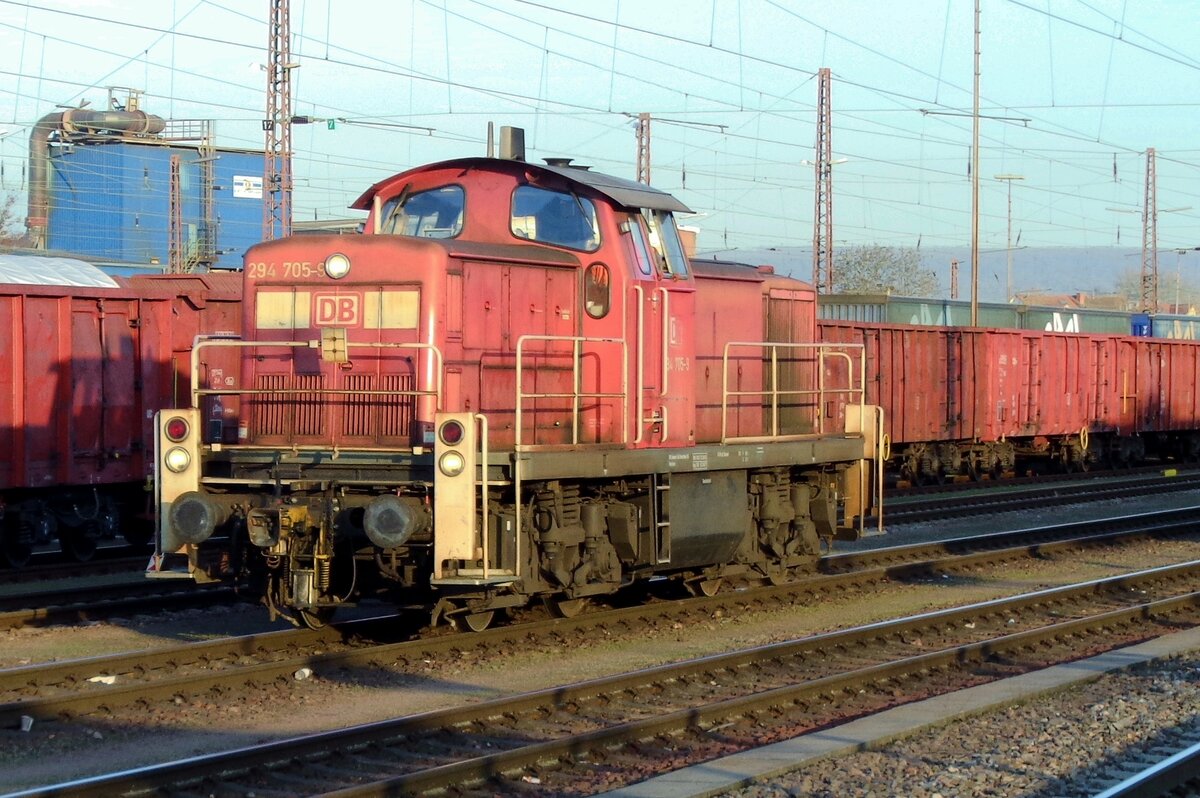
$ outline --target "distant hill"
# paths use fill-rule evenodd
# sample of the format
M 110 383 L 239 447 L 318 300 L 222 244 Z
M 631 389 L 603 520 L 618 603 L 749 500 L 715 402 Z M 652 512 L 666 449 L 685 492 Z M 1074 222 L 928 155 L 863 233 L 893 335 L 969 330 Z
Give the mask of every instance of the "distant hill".
M 1025 248 L 1012 250 L 1014 293 L 1072 294 L 1081 292 L 1090 295 L 1114 293 L 1122 273 L 1141 270 L 1141 248 L 1085 247 L 1064 247 L 1060 248 Z M 811 278 L 811 250 L 806 247 L 779 247 L 764 249 L 727 250 L 698 253 L 700 259 L 710 258 L 773 265 L 777 271 L 803 279 Z M 970 248 L 921 248 L 922 264 L 937 275 L 942 299 L 950 296 L 951 261 L 959 260 L 958 294 L 960 298 L 970 298 L 972 274 L 969 266 Z M 1002 302 L 1006 300 L 1007 258 L 1005 250 L 981 252 L 979 299 L 985 302 Z M 1177 271 L 1177 255 L 1171 250 L 1159 250 L 1160 293 L 1174 288 Z M 1179 262 L 1183 287 L 1200 284 L 1200 252 L 1181 256 Z

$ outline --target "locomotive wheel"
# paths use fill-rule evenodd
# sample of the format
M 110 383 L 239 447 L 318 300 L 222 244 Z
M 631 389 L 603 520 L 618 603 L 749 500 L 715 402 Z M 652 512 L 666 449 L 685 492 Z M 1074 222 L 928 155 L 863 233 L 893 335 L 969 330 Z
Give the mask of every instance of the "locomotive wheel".
M 310 609 L 298 609 L 297 613 L 301 622 L 308 628 L 314 630 L 318 630 L 324 628 L 332 619 L 335 612 L 335 608 L 325 607 L 321 607 Z
M 771 566 L 766 578 L 768 583 L 772 586 L 780 586 L 786 584 L 792 580 L 791 576 L 786 568 L 776 564 Z
M 700 579 L 687 582 L 687 590 L 694 596 L 712 597 L 718 593 L 723 584 L 723 580 L 719 577 L 714 579 Z
M 487 629 L 493 621 L 495 616 L 495 610 L 479 612 L 458 614 L 454 617 L 454 621 L 457 627 L 462 631 L 481 632 Z
M 590 602 L 587 598 L 567 599 L 559 599 L 547 598 L 546 604 L 555 616 L 568 619 L 573 618 L 581 614 L 588 606 Z

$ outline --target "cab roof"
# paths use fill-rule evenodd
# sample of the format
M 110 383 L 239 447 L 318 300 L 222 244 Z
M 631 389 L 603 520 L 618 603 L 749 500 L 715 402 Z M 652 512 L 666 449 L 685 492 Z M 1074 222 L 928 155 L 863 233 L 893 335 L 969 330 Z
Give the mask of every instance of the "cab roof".
M 585 187 L 606 197 L 621 206 L 630 209 L 645 209 L 691 213 L 690 209 L 672 195 L 644 184 L 589 170 L 581 167 L 546 165 L 497 158 L 476 157 L 450 160 L 421 166 L 390 177 L 373 185 L 349 207 L 359 209 L 370 209 L 376 194 L 386 187 L 395 186 L 406 178 L 428 171 L 451 168 L 512 172 L 516 167 L 535 174 L 539 172 L 552 174 L 578 186 Z

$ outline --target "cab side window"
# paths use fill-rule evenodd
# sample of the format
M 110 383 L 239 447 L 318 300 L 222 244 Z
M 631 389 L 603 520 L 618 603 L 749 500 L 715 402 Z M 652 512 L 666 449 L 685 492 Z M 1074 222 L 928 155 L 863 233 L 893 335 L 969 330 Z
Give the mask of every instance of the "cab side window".
M 654 210 L 645 213 L 649 229 L 650 243 L 656 254 L 661 271 L 665 275 L 686 278 L 688 274 L 688 262 L 673 216 L 669 211 Z
M 517 187 L 512 195 L 511 230 L 516 237 L 582 251 L 591 252 L 599 248 L 600 239 L 595 207 L 590 200 L 571 193 L 553 191 L 529 185 Z
M 465 194 L 463 188 L 457 185 L 449 185 L 412 194 L 404 192 L 384 204 L 381 211 L 380 233 L 415 237 L 438 238 L 453 238 L 462 231 L 465 202 Z
M 654 266 L 650 248 L 638 218 L 635 214 L 622 223 L 620 228 L 627 237 L 632 251 L 632 255 L 640 275 L 648 277 L 653 275 Z
M 608 314 L 611 300 L 610 287 L 610 273 L 608 267 L 602 263 L 596 262 L 589 265 L 584 274 L 584 302 L 585 310 L 591 318 L 600 319 Z

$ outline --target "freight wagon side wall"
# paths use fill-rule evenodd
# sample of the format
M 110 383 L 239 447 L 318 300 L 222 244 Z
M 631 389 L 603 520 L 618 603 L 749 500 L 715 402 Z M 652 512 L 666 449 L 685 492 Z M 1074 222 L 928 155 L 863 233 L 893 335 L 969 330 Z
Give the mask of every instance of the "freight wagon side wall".
M 242 278 L 240 273 L 212 273 L 208 274 L 151 276 L 131 278 L 130 282 L 142 297 L 142 371 L 140 377 L 146 411 L 141 430 L 148 447 L 154 439 L 153 409 L 184 406 L 189 403 L 191 350 L 197 336 L 239 337 L 242 329 Z M 235 397 L 209 397 L 202 401 L 203 438 L 210 442 L 236 443 L 240 401 Z M 235 389 L 239 384 L 240 351 L 233 348 L 208 348 L 202 352 L 200 378 L 204 388 Z
M 1118 338 L 1115 343 L 1115 349 L 1106 368 L 1106 376 L 1111 387 L 1107 393 L 1112 405 L 1110 415 L 1115 418 L 1114 428 L 1123 435 L 1129 435 L 1138 430 L 1138 419 L 1144 399 L 1139 396 L 1138 381 L 1139 353 L 1142 349 L 1140 339 L 1132 338 Z
M 1197 397 L 1197 381 L 1200 377 L 1200 347 L 1190 343 L 1143 339 L 1138 342 L 1138 392 L 1139 404 L 1138 421 L 1139 429 L 1149 431 L 1170 431 L 1195 429 L 1199 426 L 1200 414 Z
M 1160 314 L 1152 317 L 1152 337 L 1191 341 L 1200 340 L 1200 317 L 1194 316 L 1167 314 Z
M 1033 332 L 1023 335 L 1024 355 L 1030 365 L 1030 386 L 1026 410 L 1022 415 L 1022 434 L 1056 436 L 1077 434 L 1084 430 L 1093 431 L 1095 421 L 1102 412 L 1094 386 L 1103 381 L 1103 370 L 1099 355 L 1107 343 L 1103 337 Z
M 924 329 L 904 326 L 822 320 L 818 324 L 818 339 L 826 343 L 857 343 L 865 346 L 867 402 L 884 407 L 885 430 L 894 448 L 898 445 L 939 440 L 958 435 L 959 427 L 958 417 L 951 415 L 950 378 L 953 362 L 948 331 L 943 329 Z
M 1037 412 L 1032 421 L 1030 434 L 1049 436 L 1075 436 L 1085 430 L 1089 433 L 1118 431 L 1128 435 L 1136 423 L 1136 414 L 1143 405 L 1137 383 L 1138 365 L 1136 353 L 1144 340 L 1122 335 L 1043 333 L 1029 332 L 1026 345 L 1028 351 L 1039 353 L 1034 378 L 1037 382 L 1031 401 Z
M 0 488 L 45 487 L 62 484 L 103 484 L 136 479 L 141 462 L 137 431 L 141 396 L 133 387 L 138 364 L 137 300 L 124 292 L 100 290 L 92 294 L 63 295 L 61 290 L 23 287 L 19 290 L 0 294 L 0 322 L 9 340 L 3 342 L 4 375 L 10 379 L 0 410 L 0 442 L 12 454 L 0 461 Z
M 154 439 L 153 414 L 156 409 L 188 402 L 190 349 L 196 334 L 236 334 L 240 328 L 240 275 L 213 274 L 182 277 L 140 277 L 121 282 L 119 289 L 87 289 L 17 285 L 0 287 L 0 429 L 0 489 L 52 487 L 62 485 L 99 485 L 140 481 L 147 477 Z M 226 440 L 236 439 L 237 404 L 226 404 L 220 414 Z M 230 349 L 213 359 L 229 373 L 236 374 L 236 351 Z
M 1002 424 L 1011 424 L 1013 401 L 1006 391 L 1014 380 L 1011 371 L 1015 363 L 1008 342 L 997 338 L 994 331 L 977 328 L 952 328 L 943 332 L 946 350 L 944 370 L 945 394 L 945 424 L 939 440 L 995 440 Z

